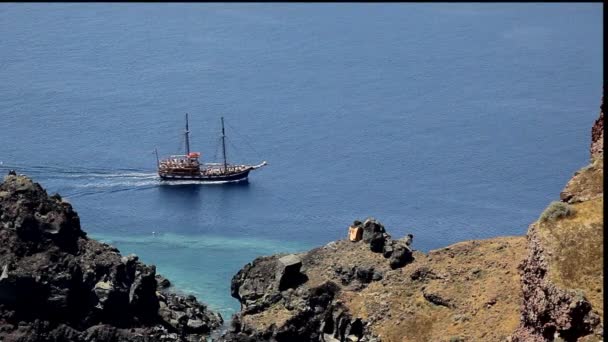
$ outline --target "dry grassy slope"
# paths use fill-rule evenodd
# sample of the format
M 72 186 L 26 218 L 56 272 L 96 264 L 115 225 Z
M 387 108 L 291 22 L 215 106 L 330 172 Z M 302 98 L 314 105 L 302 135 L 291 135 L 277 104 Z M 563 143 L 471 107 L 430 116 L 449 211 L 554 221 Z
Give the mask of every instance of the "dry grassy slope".
M 449 341 L 453 337 L 461 337 L 469 341 L 500 341 L 509 336 L 519 323 L 520 288 L 517 267 L 525 255 L 525 237 L 517 237 L 503 237 L 486 240 L 476 240 L 463 242 L 425 254 L 415 251 L 415 261 L 401 269 L 391 270 L 386 259 L 380 254 L 371 252 L 368 245 L 362 242 L 353 243 L 345 240 L 337 241 L 303 254 L 303 269 L 309 277 L 308 282 L 301 286 L 310 287 L 317 286 L 328 279 L 343 287 L 339 298 L 354 317 L 359 317 L 370 323 L 369 329 L 384 341 Z M 344 287 L 334 270 L 337 265 L 347 269 L 353 266 L 364 267 L 372 266 L 384 275 L 382 280 L 373 282 L 361 291 L 356 282 Z M 263 312 L 243 317 L 243 322 L 261 332 L 273 324 L 280 326 L 295 313 L 278 303 Z M 425 298 L 424 294 L 436 295 L 449 302 L 448 307 L 434 304 Z M 426 274 L 414 280 L 412 273 Z
M 584 201 L 603 196 L 603 154 L 602 154 L 595 157 L 590 164 L 577 171 L 567 184 L 564 190 L 559 194 L 562 201 L 570 203 L 575 203 Z
M 328 280 L 342 286 L 339 299 L 354 317 L 360 317 L 370 325 L 366 328 L 384 341 L 505 341 L 520 324 L 522 293 L 518 267 L 528 253 L 526 238 L 522 236 L 468 241 L 462 242 L 424 254 L 415 251 L 415 261 L 401 269 L 391 270 L 386 259 L 380 254 L 371 252 L 364 242 L 337 241 L 302 254 L 303 270 L 310 279 L 301 286 L 312 288 Z M 568 289 L 580 289 L 599 314 L 603 316 L 603 250 L 603 157 L 597 157 L 593 163 L 577 172 L 564 191 L 576 211 L 573 216 L 552 222 L 537 222 L 532 225 L 539 234 L 549 262 L 549 274 L 551 281 Z M 296 313 L 278 302 L 271 307 L 257 314 L 245 315 L 242 321 L 247 325 L 261 331 L 272 325 L 280 326 Z M 357 281 L 344 286 L 335 270 L 337 266 L 347 269 L 355 266 L 363 268 L 371 267 L 383 273 L 383 279 L 372 283 L 361 290 Z M 444 305 L 430 302 L 433 297 Z
M 383 341 L 504 341 L 519 327 L 521 313 L 522 291 L 518 267 L 528 253 L 526 238 L 522 236 L 468 241 L 462 242 L 424 254 L 415 251 L 415 261 L 401 269 L 391 270 L 386 259 L 380 254 L 371 252 L 364 242 L 337 241 L 302 254 L 303 270 L 310 279 L 301 286 L 311 288 L 330 280 L 341 286 L 339 299 L 354 317 L 360 317 L 370 325 L 366 328 Z M 549 280 L 566 289 L 580 289 L 598 313 L 603 316 L 603 157 L 595 157 L 592 164 L 578 171 L 564 190 L 575 211 L 573 216 L 550 222 L 536 222 L 531 225 L 541 238 L 549 265 Z M 281 326 L 296 313 L 281 303 L 277 303 L 259 314 L 244 315 L 243 322 L 261 332 L 272 325 Z M 383 280 L 372 282 L 362 290 L 357 282 L 344 286 L 335 270 L 337 266 L 347 269 L 355 266 L 363 268 L 372 267 L 383 273 Z M 430 297 L 443 301 L 444 305 L 431 303 Z M 596 337 L 588 336 L 579 341 L 596 341 Z
M 337 299 L 348 308 L 351 315 L 362 319 L 368 324 L 366 329 L 384 341 L 506 341 L 514 338 L 519 341 L 546 341 L 531 324 L 547 324 L 536 321 L 534 309 L 554 308 L 550 298 L 543 298 L 544 289 L 537 287 L 527 289 L 539 295 L 533 296 L 541 302 L 526 306 L 518 265 L 524 265 L 523 260 L 537 262 L 534 251 L 543 251 L 539 262 L 548 264 L 548 283 L 544 276 L 524 273 L 525 277 L 541 277 L 540 286 L 550 287 L 555 285 L 566 290 L 580 290 L 598 314 L 603 315 L 603 113 L 592 131 L 592 163 L 577 172 L 560 195 L 562 200 L 571 204 L 575 211 L 574 215 L 551 222 L 534 222 L 528 235 L 538 234 L 541 246 L 534 245 L 534 239 L 523 237 L 501 237 L 485 240 L 464 241 L 426 254 L 416 252 L 414 262 L 400 269 L 391 270 L 381 254 L 372 253 L 367 244 L 341 240 L 302 254 L 304 270 L 310 279 L 301 287 L 314 287 L 329 279 L 342 287 Z M 260 330 L 274 324 L 280 326 L 295 313 L 279 302 L 263 312 L 242 317 L 245 324 Z M 356 282 L 343 287 L 335 270 L 338 265 L 344 268 L 372 266 L 383 274 L 383 280 L 373 282 L 361 289 Z M 597 341 L 599 336 L 589 334 L 578 341 Z M 532 322 L 524 321 L 524 313 L 533 318 Z M 559 326 L 559 322 L 548 322 Z
M 349 308 L 354 316 L 358 316 L 371 323 L 370 329 L 384 341 L 454 341 L 458 337 L 468 341 L 504 341 L 518 325 L 521 296 L 517 267 L 525 255 L 525 237 L 502 237 L 492 239 L 461 242 L 442 249 L 432 251 L 427 255 L 419 254 L 415 262 L 401 269 L 389 272 L 383 281 L 373 283 L 361 292 L 342 292 L 342 299 Z M 446 301 L 447 306 L 432 304 L 424 295 L 434 294 Z M 431 271 L 427 276 L 413 280 L 411 275 L 425 269 Z
M 383 258 L 381 254 L 370 252 L 369 245 L 361 241 L 356 243 L 345 240 L 330 242 L 325 246 L 313 249 L 305 253 L 298 254 L 302 257 L 302 270 L 308 277 L 308 281 L 300 287 L 304 288 L 313 288 L 328 280 L 333 282 L 341 287 L 343 291 L 347 291 L 359 283 L 355 282 L 347 286 L 342 285 L 339 275 L 336 274 L 335 267 L 339 266 L 345 269 L 350 268 L 355 266 L 363 268 L 372 267 L 376 270 L 384 273 L 390 270 L 387 259 Z M 259 331 L 265 330 L 272 325 L 280 326 L 295 314 L 295 311 L 286 309 L 282 302 L 274 304 L 269 308 L 259 313 L 246 315 L 242 317 L 242 323 Z
M 595 159 L 593 163 L 579 171 L 567 185 L 566 190 L 574 194 L 574 198 L 583 199 L 571 204 L 574 209 L 575 215 L 550 222 L 536 223 L 541 241 L 547 253 L 549 268 L 549 279 L 557 285 L 566 289 L 580 289 L 596 311 L 603 317 L 603 205 L 603 156 Z
M 560 194 L 560 199 L 569 204 L 569 208 L 555 204 L 550 204 L 545 213 L 565 213 L 552 219 L 550 215 L 544 215 L 531 225 L 527 235 L 529 253 L 522 265 L 522 317 L 520 325 L 512 337 L 514 341 L 545 341 L 557 336 L 569 341 L 602 341 L 603 320 L 603 135 L 603 99 L 599 116 L 592 128 L 591 157 L 590 164 L 576 172 Z

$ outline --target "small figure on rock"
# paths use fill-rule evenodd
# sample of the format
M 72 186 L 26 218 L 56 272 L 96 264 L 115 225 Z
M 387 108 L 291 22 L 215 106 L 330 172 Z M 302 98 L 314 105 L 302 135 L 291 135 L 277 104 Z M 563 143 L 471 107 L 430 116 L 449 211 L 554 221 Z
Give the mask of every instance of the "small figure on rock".
M 411 246 L 411 245 L 413 241 L 413 235 L 411 234 L 407 234 L 406 238 L 405 239 L 405 243 L 408 247 Z
M 16 176 L 16 171 L 14 170 L 10 170 L 8 173 L 8 175 L 11 175 Z

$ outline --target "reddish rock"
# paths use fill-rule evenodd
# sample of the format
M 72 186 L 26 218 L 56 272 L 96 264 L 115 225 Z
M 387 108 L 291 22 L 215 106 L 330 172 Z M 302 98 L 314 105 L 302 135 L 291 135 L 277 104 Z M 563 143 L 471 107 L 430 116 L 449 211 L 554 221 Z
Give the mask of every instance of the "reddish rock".
M 570 341 L 574 341 L 581 337 L 591 334 L 597 329 L 601 322 L 599 316 L 592 311 L 591 304 L 579 293 L 573 290 L 559 288 L 548 279 L 548 266 L 543 248 L 533 224 L 528 233 L 528 242 L 529 252 L 528 256 L 520 266 L 522 289 L 524 299 L 521 310 L 521 324 L 512 337 L 512 342 L 539 342 L 553 339 L 556 333 Z
M 599 155 L 603 153 L 603 130 L 604 126 L 603 113 L 603 109 L 604 105 L 603 100 L 603 95 L 600 108 L 600 113 L 599 117 L 595 122 L 592 128 L 591 137 L 592 135 L 591 149 L 591 153 L 592 159 Z

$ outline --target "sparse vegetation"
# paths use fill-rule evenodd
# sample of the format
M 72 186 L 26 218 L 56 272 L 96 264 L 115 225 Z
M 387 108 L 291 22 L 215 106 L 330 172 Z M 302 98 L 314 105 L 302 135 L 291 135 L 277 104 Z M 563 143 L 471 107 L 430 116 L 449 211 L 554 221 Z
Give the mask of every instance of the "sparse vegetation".
M 349 313 L 371 323 L 370 330 L 384 341 L 397 342 L 449 342 L 452 337 L 459 337 L 466 341 L 504 341 L 503 337 L 508 336 L 518 327 L 520 317 L 521 289 L 519 274 L 517 268 L 526 254 L 526 237 L 517 236 L 463 242 L 430 252 L 429 256 L 417 255 L 415 262 L 396 272 L 390 271 L 382 281 L 372 283 L 360 292 L 343 292 L 340 298 L 349 309 Z M 424 298 L 423 291 L 438 294 L 453 301 L 454 307 L 437 306 L 430 303 Z M 421 269 L 430 270 L 434 276 L 422 277 L 411 277 Z M 496 303 L 489 309 L 485 303 L 496 298 Z
M 603 287 L 602 283 L 603 275 L 603 203 L 602 197 L 572 205 L 577 212 L 576 216 L 553 223 L 544 225 L 544 241 L 552 255 L 550 261 L 552 280 L 563 287 L 583 290 L 585 296 L 599 313 L 603 315 Z
M 403 340 L 410 341 L 431 341 L 432 331 L 436 318 L 432 315 L 417 314 L 410 318 L 404 321 L 404 329 L 407 333 L 407 339 L 404 338 Z M 398 336 L 403 333 L 401 332 L 394 331 L 395 336 L 391 336 L 390 340 L 397 341 L 404 336 Z
M 569 204 L 563 202 L 557 201 L 553 201 L 543 212 L 540 217 L 540 222 L 553 222 L 558 219 L 574 215 L 575 211 Z

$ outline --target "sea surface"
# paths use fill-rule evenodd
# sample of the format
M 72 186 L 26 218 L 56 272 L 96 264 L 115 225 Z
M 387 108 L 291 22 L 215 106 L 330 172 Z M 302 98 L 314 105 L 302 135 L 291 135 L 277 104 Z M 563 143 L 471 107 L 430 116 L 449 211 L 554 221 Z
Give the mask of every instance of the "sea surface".
M 0 173 L 13 168 L 41 183 L 50 193 L 59 192 L 72 203 L 89 235 L 117 246 L 123 254 L 134 253 L 170 279 L 180 291 L 194 294 L 227 318 L 240 307 L 229 291 L 231 276 L 256 256 L 301 251 L 346 237 L 348 225 L 355 219 L 377 217 L 394 237 L 414 234 L 414 247 L 425 252 L 463 240 L 523 234 L 549 202 L 557 199 L 568 178 L 589 160 L 590 128 L 599 111 L 603 68 L 602 4 L 554 4 L 279 3 L 275 4 L 169 3 L 2 3 L 0 13 Z M 223 185 L 161 184 L 155 173 L 155 147 L 162 156 L 183 152 L 184 113 L 190 113 L 191 146 L 207 161 L 219 161 L 220 116 L 226 120 L 228 162 L 270 163 L 251 174 L 249 183 Z

